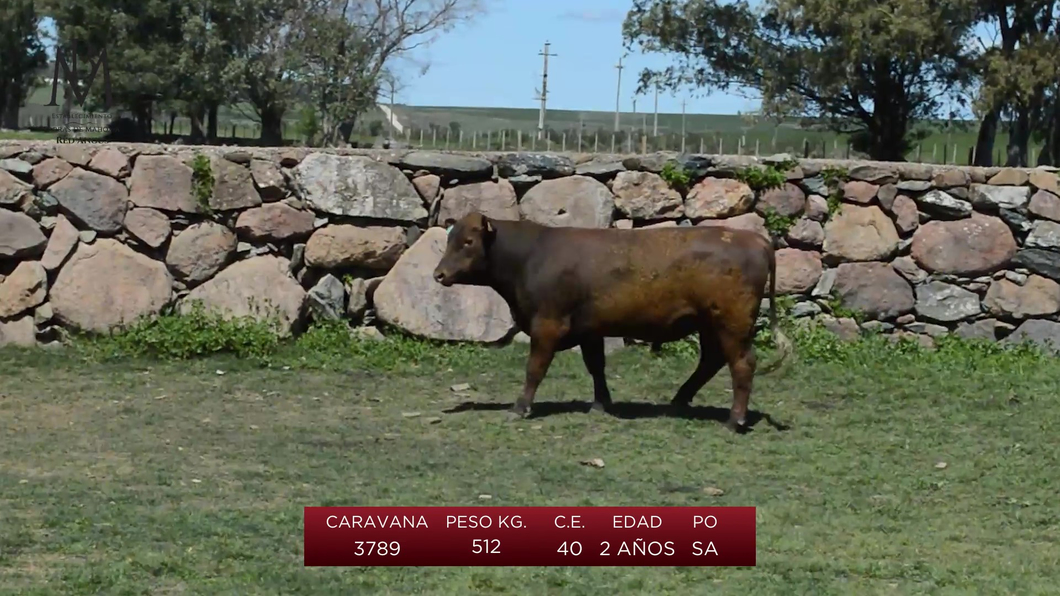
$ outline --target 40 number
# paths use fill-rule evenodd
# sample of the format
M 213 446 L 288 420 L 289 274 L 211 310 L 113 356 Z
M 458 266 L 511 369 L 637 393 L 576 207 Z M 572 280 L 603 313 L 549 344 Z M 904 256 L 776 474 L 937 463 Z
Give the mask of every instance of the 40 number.
M 575 556 L 581 555 L 582 549 L 582 545 L 577 541 L 573 541 L 568 544 L 567 542 L 562 543 L 557 552 L 565 555 L 569 554 Z

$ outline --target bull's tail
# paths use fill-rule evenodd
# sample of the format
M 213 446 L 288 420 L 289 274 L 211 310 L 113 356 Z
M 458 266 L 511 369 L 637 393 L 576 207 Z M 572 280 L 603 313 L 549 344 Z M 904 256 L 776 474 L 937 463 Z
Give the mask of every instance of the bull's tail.
M 778 369 L 794 351 L 794 345 L 778 325 L 776 295 L 775 289 L 776 285 L 776 264 L 775 249 L 771 246 L 768 252 L 768 258 L 770 282 L 769 290 L 770 308 L 770 327 L 777 346 L 778 356 L 772 361 L 758 368 L 758 372 L 762 374 L 768 374 Z

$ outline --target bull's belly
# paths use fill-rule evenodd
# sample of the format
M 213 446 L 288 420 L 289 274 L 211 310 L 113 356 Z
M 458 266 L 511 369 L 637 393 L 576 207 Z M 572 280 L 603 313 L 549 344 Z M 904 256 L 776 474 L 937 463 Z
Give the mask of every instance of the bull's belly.
M 704 325 L 704 316 L 688 305 L 674 305 L 669 308 L 652 308 L 648 307 L 632 311 L 609 313 L 598 313 L 591 315 L 580 321 L 573 321 L 576 334 L 598 335 L 606 337 L 620 337 L 648 342 L 664 342 L 675 341 L 697 332 Z

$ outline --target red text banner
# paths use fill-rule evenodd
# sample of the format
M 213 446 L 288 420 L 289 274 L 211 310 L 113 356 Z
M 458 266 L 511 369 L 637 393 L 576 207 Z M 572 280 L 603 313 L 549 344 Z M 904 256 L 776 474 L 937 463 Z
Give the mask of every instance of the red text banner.
M 309 566 L 754 566 L 756 562 L 755 507 L 305 507 L 304 512 L 304 565 Z

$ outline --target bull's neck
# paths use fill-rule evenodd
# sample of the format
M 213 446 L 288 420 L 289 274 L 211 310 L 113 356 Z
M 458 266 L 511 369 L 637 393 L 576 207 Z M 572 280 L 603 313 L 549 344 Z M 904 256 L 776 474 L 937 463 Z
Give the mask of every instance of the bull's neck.
M 510 303 L 515 299 L 517 288 L 524 273 L 524 267 L 533 255 L 537 239 L 541 232 L 540 226 L 525 222 L 499 221 L 493 220 L 496 231 L 492 245 L 489 251 L 489 286 L 497 292 Z

